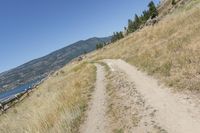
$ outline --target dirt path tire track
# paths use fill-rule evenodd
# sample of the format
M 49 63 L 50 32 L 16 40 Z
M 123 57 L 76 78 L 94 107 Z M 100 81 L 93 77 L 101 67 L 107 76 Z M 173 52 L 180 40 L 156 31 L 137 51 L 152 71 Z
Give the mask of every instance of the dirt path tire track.
M 157 80 L 156 80 L 142 72 L 138 71 L 136 68 L 121 60 L 105 60 L 105 61 L 109 66 L 111 69 L 111 71 L 123 71 L 128 77 L 130 81 L 134 82 L 136 88 L 141 94 L 144 98 L 147 103 L 157 110 L 156 113 L 155 118 L 158 123 L 165 129 L 170 133 L 200 133 L 200 120 L 196 117 L 192 117 L 193 115 L 198 113 L 198 109 L 196 109 L 192 107 L 188 104 L 180 101 L 180 98 L 177 98 L 177 95 L 174 95 L 170 90 L 170 89 L 159 86 Z
M 106 83 L 105 79 L 104 70 L 103 66 L 96 64 L 97 70 L 97 75 L 96 84 L 92 99 L 91 100 L 91 104 L 89 105 L 89 109 L 87 113 L 87 117 L 85 122 L 84 122 L 82 126 L 81 124 L 80 133 L 106 133 L 110 132 L 108 131 L 106 126 L 109 124 L 107 124 L 106 115 L 106 109 L 107 105 L 106 98 Z
M 107 77 L 108 83 L 107 93 L 109 94 L 108 101 L 109 106 L 110 104 L 108 111 L 109 110 L 108 114 L 110 119 L 110 126 L 114 132 L 114 133 L 118 132 L 125 133 L 167 133 L 167 131 L 160 126 L 158 122 L 157 124 L 154 118 L 155 110 L 155 109 L 150 106 L 146 104 L 142 96 L 137 90 L 133 82 L 129 81 L 126 74 L 122 72 L 118 71 L 114 71 L 111 73 L 109 73 Z

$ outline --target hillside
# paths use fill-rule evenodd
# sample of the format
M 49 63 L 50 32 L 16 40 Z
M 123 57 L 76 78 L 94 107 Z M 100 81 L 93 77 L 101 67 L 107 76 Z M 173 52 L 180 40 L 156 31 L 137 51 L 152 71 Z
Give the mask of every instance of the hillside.
M 165 14 L 159 22 L 154 25 L 146 26 L 103 48 L 87 54 L 87 57 L 80 61 L 74 60 L 48 77 L 48 79 L 29 94 L 23 102 L 18 103 L 4 114 L 0 115 L 0 132 L 5 133 L 9 132 L 52 133 L 56 132 L 61 133 L 159 133 L 200 133 L 200 79 L 200 35 L 200 0 L 189 0 L 184 4 L 170 6 L 171 0 L 165 0 L 168 4 L 164 6 L 163 13 L 160 9 L 160 14 Z M 164 13 L 168 8 L 171 7 L 167 14 Z M 180 3 L 187 0 L 179 0 Z
M 0 74 L 0 92 L 17 86 L 21 84 L 24 84 L 32 80 L 47 76 L 49 73 L 54 71 L 62 67 L 68 63 L 68 62 L 77 57 L 85 53 L 86 52 L 90 52 L 96 49 L 96 44 L 110 41 L 110 37 L 100 38 L 98 38 L 94 37 L 87 40 L 82 40 L 68 46 L 59 50 L 58 50 L 38 59 L 33 60 L 18 67 L 8 71 Z
M 96 51 L 96 59 L 114 58 L 117 59 L 119 58 L 124 60 L 144 71 L 148 72 L 148 74 L 152 75 L 162 80 L 165 84 L 178 90 L 188 90 L 199 91 L 199 42 L 200 20 L 199 0 L 192 0 L 184 6 L 181 6 L 166 16 L 157 24 L 153 26 L 148 26 L 136 32 L 131 34 L 123 39 L 107 47 L 106 50 L 101 51 L 100 54 Z

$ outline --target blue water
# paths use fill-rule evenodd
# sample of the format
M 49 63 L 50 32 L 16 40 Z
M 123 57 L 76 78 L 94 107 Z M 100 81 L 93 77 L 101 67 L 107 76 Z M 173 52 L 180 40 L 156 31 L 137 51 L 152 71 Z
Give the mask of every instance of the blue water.
M 29 89 L 33 87 L 33 85 L 39 82 L 41 80 L 36 80 L 32 81 L 22 85 L 10 90 L 3 92 L 0 93 L 0 101 L 3 99 L 9 98 L 9 97 L 22 92 Z

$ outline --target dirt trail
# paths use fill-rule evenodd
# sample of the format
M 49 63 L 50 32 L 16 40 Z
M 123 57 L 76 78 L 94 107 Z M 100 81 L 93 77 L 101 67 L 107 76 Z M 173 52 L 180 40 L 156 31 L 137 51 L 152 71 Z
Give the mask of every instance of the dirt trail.
M 120 71 L 114 71 L 114 68 L 111 74 L 110 72 L 108 77 L 107 75 L 108 84 L 107 93 L 109 94 L 108 101 L 108 105 L 109 110 L 108 114 L 110 121 L 109 125 L 112 130 L 112 131 L 123 133 L 167 133 L 167 131 L 162 127 L 160 125 L 157 121 L 156 123 L 155 116 L 156 110 L 146 103 L 143 97 L 140 93 L 136 88 L 134 82 L 132 82 L 128 80 L 128 76 L 124 73 Z
M 122 72 L 127 75 L 127 79 L 125 80 L 128 80 L 134 83 L 135 92 L 132 93 L 136 93 L 135 94 L 131 97 L 135 97 L 134 95 L 137 94 L 138 97 L 144 99 L 139 103 L 143 103 L 147 104 L 143 108 L 143 112 L 138 111 L 141 113 L 148 112 L 148 105 L 153 111 L 153 116 L 152 120 L 154 123 L 158 123 L 161 128 L 162 126 L 163 132 L 176 133 L 200 133 L 200 127 L 199 110 L 191 105 L 184 101 L 184 99 L 181 95 L 172 93 L 169 88 L 166 88 L 157 84 L 159 83 L 153 78 L 149 76 L 144 73 L 137 70 L 136 68 L 121 60 L 105 60 L 105 61 L 109 66 L 111 69 L 112 73 L 117 72 Z M 136 132 L 140 133 L 143 132 L 139 129 L 138 129 L 141 124 L 137 124 L 138 127 L 132 132 Z M 129 103 L 133 105 L 128 105 L 131 106 L 138 103 L 137 102 L 135 103 Z M 146 120 L 141 118 L 140 122 L 144 121 Z M 142 114 L 139 116 L 147 116 Z M 146 125 L 141 126 L 145 128 Z
M 107 124 L 106 115 L 106 109 L 107 105 L 106 100 L 106 83 L 105 79 L 104 70 L 103 66 L 97 64 L 96 66 L 97 68 L 97 74 L 96 85 L 93 96 L 91 100 L 91 105 L 89 105 L 89 111 L 88 111 L 86 120 L 83 124 L 80 129 L 80 133 L 108 133 L 107 127 L 105 127 L 109 124 Z

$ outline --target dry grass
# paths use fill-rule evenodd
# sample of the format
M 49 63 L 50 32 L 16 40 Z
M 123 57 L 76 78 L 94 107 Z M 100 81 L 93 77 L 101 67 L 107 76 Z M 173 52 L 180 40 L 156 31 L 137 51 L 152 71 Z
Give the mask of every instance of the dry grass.
M 105 49 L 99 50 L 88 55 L 88 61 L 94 61 L 109 58 L 121 58 L 154 76 L 160 79 L 168 85 L 178 89 L 179 90 L 200 90 L 200 36 L 200 0 L 191 0 L 190 4 L 187 5 L 176 10 L 174 13 L 167 16 L 160 22 L 157 25 L 146 27 L 139 31 L 134 33 L 119 41 L 106 47 Z M 59 71 L 52 76 L 46 81 L 26 99 L 11 109 L 5 114 L 0 117 L 0 132 L 3 133 L 21 133 L 25 132 L 42 133 L 48 132 L 57 133 L 66 133 L 77 132 L 81 121 L 83 118 L 91 92 L 95 82 L 95 72 L 96 70 L 94 66 L 86 62 L 82 62 L 77 64 L 70 64 Z M 113 95 L 111 91 L 109 95 Z M 120 130 L 115 132 L 122 132 Z
M 41 85 L 40 85 L 38 89 L 33 92 L 33 94 L 15 107 L 11 109 L 5 114 L 0 118 L 0 133 L 21 133 L 25 132 L 36 133 L 43 133 L 47 132 L 58 133 L 66 133 L 77 132 L 84 112 L 86 110 L 87 104 L 91 94 L 92 88 L 93 90 L 96 75 L 95 74 L 96 70 L 95 66 L 92 65 L 86 62 L 84 62 L 77 64 L 72 64 L 63 68 L 63 69 L 57 72 Z
M 134 33 L 119 41 L 106 47 L 105 49 L 98 51 L 93 54 L 93 60 L 96 60 L 108 58 L 121 58 L 154 76 L 155 76 L 163 81 L 168 85 L 181 90 L 200 90 L 200 35 L 200 0 L 191 0 L 191 2 L 185 6 L 177 9 L 173 14 L 167 15 L 164 19 L 154 26 L 146 27 L 139 31 Z

